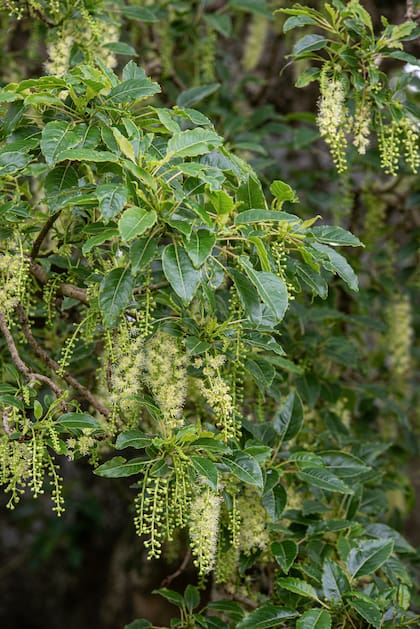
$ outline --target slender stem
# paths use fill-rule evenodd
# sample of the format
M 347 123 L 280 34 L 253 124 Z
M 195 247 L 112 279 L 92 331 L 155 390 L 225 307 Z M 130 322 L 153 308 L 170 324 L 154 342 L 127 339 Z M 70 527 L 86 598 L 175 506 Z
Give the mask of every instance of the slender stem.
M 190 560 L 191 556 L 191 551 L 192 550 L 188 549 L 180 565 L 176 571 L 169 575 L 164 578 L 161 583 L 160 587 L 168 587 L 172 581 L 183 573 L 187 566 Z
M 33 349 L 35 353 L 50 369 L 56 373 L 60 367 L 58 363 L 53 359 L 49 355 L 36 341 L 31 332 L 24 310 L 20 304 L 17 307 L 17 311 L 21 327 L 26 339 Z M 81 396 L 87 400 L 95 408 L 103 415 L 106 417 L 110 415 L 109 409 L 102 404 L 88 389 L 72 376 L 67 373 L 63 373 L 62 378 L 65 382 L 79 392 Z
M 44 240 L 55 221 L 58 217 L 60 213 L 60 210 L 54 214 L 50 216 L 44 225 L 34 242 L 30 255 L 30 257 L 34 260 L 37 256 Z
M 62 397 L 64 393 L 50 378 L 42 374 L 40 374 L 31 371 L 21 358 L 12 335 L 8 327 L 3 313 L 0 311 L 0 328 L 4 336 L 13 361 L 18 370 L 30 381 L 36 380 L 45 384 L 54 392 L 57 397 Z

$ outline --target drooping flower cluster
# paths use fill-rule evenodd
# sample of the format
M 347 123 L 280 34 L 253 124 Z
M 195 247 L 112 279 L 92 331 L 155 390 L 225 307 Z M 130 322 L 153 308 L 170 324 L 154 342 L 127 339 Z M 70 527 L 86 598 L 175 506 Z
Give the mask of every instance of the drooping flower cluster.
M 361 99 L 356 105 L 353 123 L 353 144 L 361 155 L 365 154 L 368 146 L 370 137 L 371 115 L 372 106 L 368 99 Z
M 18 302 L 22 301 L 23 296 L 28 275 L 28 261 L 22 255 L 17 254 L 6 253 L 0 256 L 0 310 L 6 314 L 12 311 L 16 306 Z
M 165 425 L 171 430 L 183 425 L 182 413 L 186 395 L 187 383 L 187 357 L 176 338 L 163 331 L 159 331 L 145 344 L 143 352 L 139 356 L 143 371 L 143 379 L 151 391 L 162 413 Z
M 225 440 L 236 436 L 236 425 L 233 400 L 229 384 L 226 382 L 221 373 L 221 368 L 225 361 L 225 355 L 215 355 L 217 356 L 206 355 L 205 363 L 203 370 L 204 380 L 200 381 L 199 386 L 200 391 L 209 406 L 210 406 L 214 413 L 216 424 L 222 430 Z M 201 359 L 195 363 L 201 365 Z
M 345 128 L 347 121 L 347 111 L 345 105 L 345 93 L 342 80 L 336 79 L 331 79 L 324 76 L 320 84 L 321 95 L 319 106 L 317 121 L 319 129 L 321 135 L 329 146 L 333 160 L 339 173 L 344 172 L 347 167 L 345 154 L 347 143 Z
M 246 487 L 242 495 L 238 497 L 237 501 L 241 522 L 239 538 L 239 546 L 241 551 L 246 555 L 250 555 L 257 550 L 263 550 L 269 545 L 269 533 L 266 527 L 267 519 L 267 513 L 255 489 L 250 487 Z
M 221 497 L 208 486 L 204 486 L 199 488 L 192 502 L 189 523 L 189 531 L 194 562 L 198 568 L 201 575 L 207 574 L 214 568 L 217 548 L 218 526 L 219 521 Z

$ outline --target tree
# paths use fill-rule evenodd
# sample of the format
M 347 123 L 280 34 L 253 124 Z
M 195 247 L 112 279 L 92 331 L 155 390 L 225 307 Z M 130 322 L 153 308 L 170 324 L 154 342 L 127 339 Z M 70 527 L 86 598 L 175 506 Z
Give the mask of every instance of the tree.
M 400 236 L 407 254 L 384 259 L 383 251 L 393 253 L 384 213 L 396 194 L 409 205 L 418 166 L 416 93 L 409 90 L 415 80 L 408 71 L 393 75 L 392 64 L 417 62 L 401 45 L 418 34 L 414 20 L 375 29 L 369 14 L 357 0 L 344 4 L 338 0 L 317 9 L 300 6 L 277 11 L 287 36 L 297 28 L 307 29 L 291 50 L 298 68 L 297 86 L 319 83 L 320 95 L 316 123 L 333 156 L 321 156 L 334 185 L 347 190 L 339 213 L 331 202 L 333 226 L 312 215 L 323 174 L 315 167 L 291 178 L 303 187 L 297 191 L 274 168 L 272 161 L 247 160 L 248 153 L 266 156 L 262 136 L 279 134 L 282 150 L 319 148 L 312 115 L 300 127 L 265 110 L 261 93 L 248 92 L 248 102 L 257 99 L 251 116 L 234 121 L 241 103 L 226 103 L 227 84 L 217 85 L 214 62 L 217 37 L 231 35 L 234 47 L 243 28 L 249 34 L 242 60 L 244 81 L 264 53 L 253 46 L 267 33 L 272 9 L 268 2 L 192 3 L 52 2 L 2 3 L 12 16 L 15 37 L 27 15 L 38 20 L 32 33 L 48 32 L 46 76 L 39 76 L 39 60 L 28 57 L 22 68 L 36 76 L 9 83 L 0 90 L 3 123 L 0 168 L 3 186 L 1 241 L 2 423 L 1 452 L 2 480 L 12 509 L 28 490 L 35 498 L 48 489 L 57 515 L 64 513 L 61 461 L 88 459 L 94 473 L 110 485 L 118 483 L 132 496 L 135 529 L 152 560 L 175 553 L 181 568 L 168 576 L 159 593 L 178 608 L 171 627 L 405 627 L 417 621 L 410 603 L 411 576 L 403 558 L 415 551 L 396 529 L 408 509 L 400 461 L 413 452 L 410 411 L 416 396 L 410 349 L 413 331 L 411 301 L 416 285 L 412 234 Z M 139 35 L 150 31 L 142 54 L 149 70 L 160 71 L 163 88 L 132 60 L 115 72 L 118 54 L 135 56 Z M 196 570 L 182 595 L 176 579 L 191 561 Z M 193 11 L 197 19 L 188 45 L 182 40 Z M 348 193 L 354 185 L 348 172 L 353 172 L 360 200 L 353 205 Z M 360 203 L 371 213 L 360 230 Z M 224 141 L 223 118 L 231 127 L 232 142 Z M 384 319 L 374 315 L 385 308 L 389 321 L 382 337 Z M 148 620 L 136 620 L 129 627 L 151 627 Z M 363 289 L 345 254 L 360 272 Z M 297 205 L 302 193 L 308 209 Z M 177 87 L 176 107 L 169 106 Z M 187 64 L 194 49 L 197 62 Z M 363 181 L 360 169 L 371 171 Z M 381 69 L 389 61 L 389 74 Z

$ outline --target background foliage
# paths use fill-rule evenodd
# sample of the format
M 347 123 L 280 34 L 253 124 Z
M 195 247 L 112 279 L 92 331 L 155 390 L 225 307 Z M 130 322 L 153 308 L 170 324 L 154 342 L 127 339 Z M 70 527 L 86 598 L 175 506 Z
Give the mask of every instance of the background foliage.
M 407 465 L 417 453 L 418 395 L 418 197 L 416 134 L 418 102 L 416 6 L 349 3 L 292 8 L 279 2 L 69 2 L 2 2 L 3 63 L 1 176 L 3 181 L 1 216 L 2 478 L 7 494 L 3 504 L 17 508 L 3 515 L 2 619 L 7 626 L 122 626 L 139 617 L 131 628 L 155 625 L 218 627 L 416 627 L 416 552 L 400 533 L 415 501 Z M 49 495 L 60 519 L 51 519 Z M 83 599 L 87 587 L 92 593 L 88 606 Z M 149 593 L 160 586 L 163 599 Z

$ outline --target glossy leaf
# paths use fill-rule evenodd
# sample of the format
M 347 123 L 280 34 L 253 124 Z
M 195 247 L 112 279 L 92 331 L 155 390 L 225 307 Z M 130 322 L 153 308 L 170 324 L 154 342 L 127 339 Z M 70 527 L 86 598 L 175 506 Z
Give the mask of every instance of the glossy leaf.
M 255 486 L 262 489 L 263 485 L 263 477 L 261 469 L 256 459 L 248 454 L 238 451 L 230 458 L 222 457 L 220 461 L 228 467 L 232 474 L 244 482 Z
M 363 246 L 363 243 L 355 236 L 350 232 L 338 226 L 317 226 L 310 229 L 318 241 L 333 246 Z
M 332 625 L 332 620 L 330 614 L 326 610 L 318 609 L 313 609 L 305 612 L 297 621 L 296 625 L 296 629 L 331 629 Z
M 337 563 L 328 558 L 324 561 L 322 573 L 322 583 L 324 598 L 336 605 L 341 601 L 342 595 L 350 590 L 350 585 L 346 575 L 345 574 Z
M 357 613 L 360 616 L 368 623 L 376 629 L 381 629 L 382 625 L 382 616 L 381 611 L 378 605 L 373 600 L 366 597 L 362 598 L 348 598 L 347 601 L 351 608 L 353 608 Z
M 118 223 L 118 227 L 121 237 L 125 242 L 141 235 L 153 226 L 157 219 L 157 213 L 153 210 L 146 210 L 137 207 L 133 207 L 124 211 Z
M 275 522 L 280 519 L 285 508 L 287 503 L 287 496 L 285 488 L 280 483 L 264 494 L 262 500 L 263 505 L 272 521 Z
M 77 128 L 73 124 L 63 121 L 53 121 L 46 124 L 43 130 L 40 144 L 41 150 L 48 164 L 51 165 L 55 163 L 59 154 L 66 150 L 76 147 L 81 142 L 81 135 Z
M 216 491 L 218 488 L 218 471 L 216 465 L 211 461 L 207 458 L 194 455 L 190 457 L 191 464 L 199 476 L 203 477 L 208 483 L 212 489 Z
M 128 269 L 120 267 L 112 270 L 104 277 L 100 285 L 99 300 L 99 304 L 105 326 L 112 327 L 117 323 L 122 313 L 129 303 L 131 299 L 134 282 L 133 278 Z
M 288 294 L 287 289 L 283 281 L 277 275 L 263 271 L 256 271 L 252 266 L 247 257 L 241 255 L 240 262 L 250 280 L 254 285 L 261 299 L 269 309 L 277 322 L 282 320 L 288 306 Z
M 74 412 L 72 413 L 67 413 L 62 415 L 56 420 L 58 424 L 68 429 L 79 429 L 77 430 L 89 429 L 96 430 L 100 428 L 99 422 L 90 415 L 85 413 L 78 413 Z
M 352 494 L 354 491 L 339 478 L 324 468 L 308 468 L 303 471 L 297 473 L 297 477 L 308 484 L 309 486 L 313 486 L 324 490 L 344 494 Z
M 142 473 L 146 464 L 147 466 L 150 462 L 150 458 L 138 458 L 127 461 L 124 457 L 118 456 L 111 459 L 98 467 L 94 471 L 95 474 L 106 478 L 119 478 L 131 476 Z
M 151 442 L 151 438 L 146 435 L 140 431 L 136 430 L 130 430 L 120 433 L 118 436 L 115 445 L 115 449 L 120 450 L 129 447 L 140 449 L 147 447 Z
M 207 129 L 195 128 L 175 134 L 169 139 L 167 147 L 167 155 L 171 157 L 189 157 L 201 155 L 209 152 L 221 144 L 223 140 L 216 132 Z
M 300 431 L 303 424 L 303 410 L 302 403 L 299 396 L 296 392 L 292 391 L 287 397 L 284 403 L 276 413 L 273 419 L 273 426 L 278 433 L 283 441 L 288 441 L 294 438 Z
M 299 613 L 289 608 L 272 605 L 263 605 L 248 615 L 236 625 L 236 629 L 268 629 L 278 627 L 286 621 L 296 618 Z
M 288 577 L 281 577 L 277 579 L 277 583 L 279 587 L 299 595 L 300 596 L 313 599 L 318 600 L 317 594 L 313 586 L 301 579 L 294 578 Z
M 128 103 L 137 101 L 137 100 L 146 98 L 160 92 L 160 86 L 148 78 L 143 79 L 129 79 L 120 83 L 112 88 L 106 100 L 115 103 Z
M 164 250 L 162 257 L 162 261 L 163 271 L 166 277 L 173 289 L 177 294 L 186 304 L 190 303 L 200 282 L 200 272 L 194 268 L 184 248 L 177 244 L 169 244 Z
M 392 539 L 388 540 L 363 540 L 355 547 L 351 549 L 347 559 L 347 567 L 353 579 L 372 574 L 384 564 L 390 556 L 393 550 L 394 542 Z
M 124 207 L 127 201 L 128 192 L 126 187 L 121 184 L 102 184 L 97 187 L 96 192 L 99 202 L 100 211 L 105 221 L 106 222 L 117 215 Z
M 204 229 L 200 229 L 192 232 L 189 239 L 184 239 L 184 247 L 189 257 L 195 268 L 200 268 L 207 259 L 211 252 L 216 241 L 216 235 Z
M 271 546 L 271 551 L 275 559 L 282 569 L 287 575 L 296 558 L 298 553 L 298 546 L 295 541 L 291 540 L 285 540 L 281 542 L 274 542 Z

